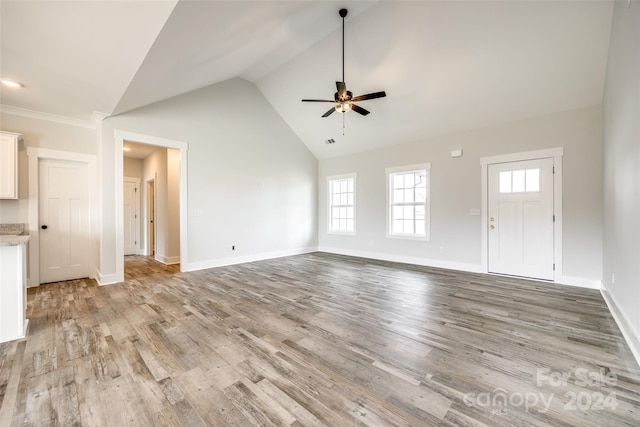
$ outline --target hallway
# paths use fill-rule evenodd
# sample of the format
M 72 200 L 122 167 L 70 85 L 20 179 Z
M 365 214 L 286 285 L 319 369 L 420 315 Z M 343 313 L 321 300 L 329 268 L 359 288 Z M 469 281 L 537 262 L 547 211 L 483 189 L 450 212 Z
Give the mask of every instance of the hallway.
M 156 261 L 152 256 L 136 255 L 125 256 L 125 272 L 124 276 L 126 281 L 158 274 L 168 275 L 180 272 L 180 264 L 167 265 Z

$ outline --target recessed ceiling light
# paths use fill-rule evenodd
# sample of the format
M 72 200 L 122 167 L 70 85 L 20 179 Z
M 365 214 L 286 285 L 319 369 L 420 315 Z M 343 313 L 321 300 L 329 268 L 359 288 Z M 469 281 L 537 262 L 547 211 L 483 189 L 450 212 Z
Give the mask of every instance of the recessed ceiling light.
M 132 149 L 129 147 L 123 147 L 123 151 L 129 151 Z
M 1 83 L 6 86 L 13 88 L 20 88 L 24 87 L 24 85 L 18 82 L 8 79 L 0 79 Z

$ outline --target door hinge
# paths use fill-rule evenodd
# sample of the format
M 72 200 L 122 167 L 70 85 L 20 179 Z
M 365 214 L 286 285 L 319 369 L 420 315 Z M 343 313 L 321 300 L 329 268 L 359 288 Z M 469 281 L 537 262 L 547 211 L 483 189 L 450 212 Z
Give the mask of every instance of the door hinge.
M 136 188 L 134 188 L 134 192 L 137 192 L 138 189 Z
M 555 262 L 553 265 L 553 271 L 555 271 L 556 267 Z
M 552 174 L 555 174 L 555 166 L 553 166 L 552 169 Z
M 137 245 L 137 241 L 134 241 L 134 245 Z
M 557 221 L 556 220 L 556 218 L 554 214 L 553 216 L 553 222 Z
M 138 214 L 134 215 L 134 219 L 137 219 L 137 215 Z

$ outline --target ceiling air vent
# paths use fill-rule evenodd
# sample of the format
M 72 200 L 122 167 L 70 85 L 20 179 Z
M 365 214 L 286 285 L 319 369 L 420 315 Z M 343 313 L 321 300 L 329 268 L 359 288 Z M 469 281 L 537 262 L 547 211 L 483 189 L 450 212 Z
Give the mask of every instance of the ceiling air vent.
M 326 140 L 325 143 L 328 144 L 334 144 L 335 142 L 335 140 L 331 138 L 331 139 Z

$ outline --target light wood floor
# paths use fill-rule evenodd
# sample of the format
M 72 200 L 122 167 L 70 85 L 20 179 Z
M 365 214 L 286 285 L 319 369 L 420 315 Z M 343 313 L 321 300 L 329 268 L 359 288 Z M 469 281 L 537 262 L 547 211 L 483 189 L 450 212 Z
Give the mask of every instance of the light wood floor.
M 168 275 L 180 272 L 180 264 L 174 264 L 168 265 L 155 261 L 152 256 L 133 255 L 125 256 L 124 271 L 124 277 L 125 281 L 136 279 L 159 274 Z
M 460 425 L 515 426 L 546 425 L 640 426 L 640 371 L 598 291 L 316 253 L 188 273 L 132 274 L 127 282 L 99 288 L 93 280 L 70 281 L 28 289 L 28 338 L 0 345 L 0 426 L 49 425 L 143 426 L 168 425 L 255 426 Z

